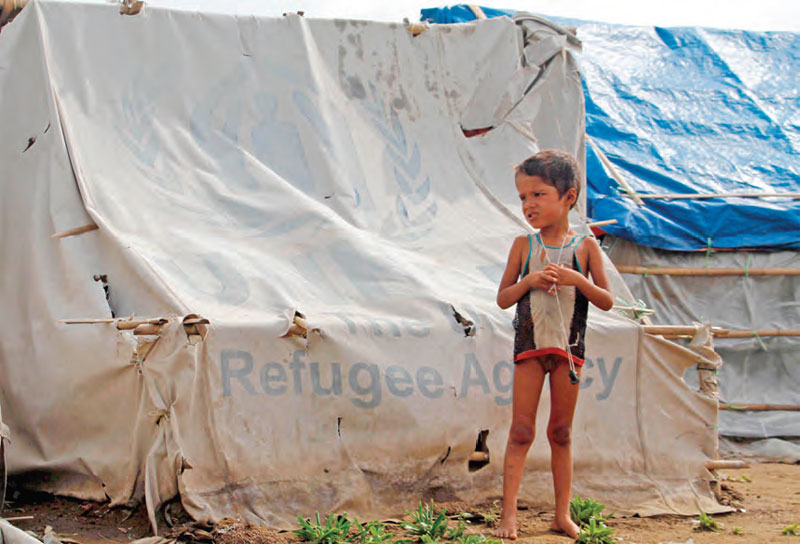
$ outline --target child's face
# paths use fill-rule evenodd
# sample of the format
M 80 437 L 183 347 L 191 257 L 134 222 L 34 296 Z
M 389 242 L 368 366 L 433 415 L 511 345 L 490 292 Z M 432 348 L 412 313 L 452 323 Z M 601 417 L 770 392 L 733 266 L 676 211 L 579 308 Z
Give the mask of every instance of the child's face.
M 546 183 L 540 176 L 529 176 L 523 173 L 518 173 L 515 178 L 516 185 L 521 203 L 523 214 L 530 225 L 537 229 L 547 227 L 563 220 L 568 216 L 569 210 L 576 197 L 576 189 L 569 189 L 560 199 L 556 187 Z

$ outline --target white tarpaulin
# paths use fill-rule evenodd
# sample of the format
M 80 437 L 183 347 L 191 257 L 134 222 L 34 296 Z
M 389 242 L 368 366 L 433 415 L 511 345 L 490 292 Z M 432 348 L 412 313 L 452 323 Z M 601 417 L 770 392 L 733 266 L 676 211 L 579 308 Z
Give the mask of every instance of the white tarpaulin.
M 345 510 L 362 518 L 402 509 L 425 494 L 471 500 L 499 492 L 503 452 L 510 418 L 512 314 L 495 306 L 496 289 L 512 239 L 526 230 L 515 204 L 512 167 L 538 148 L 559 147 L 583 157 L 583 100 L 571 42 L 554 29 L 529 20 L 525 30 L 507 18 L 433 27 L 415 37 L 400 25 L 287 17 L 273 19 L 147 7 L 136 16 L 120 16 L 118 5 L 33 1 L 0 37 L 1 249 L 0 403 L 13 440 L 8 452 L 11 471 L 38 474 L 42 489 L 119 504 L 143 496 L 151 511 L 178 493 L 186 510 L 200 520 L 232 515 L 286 527 L 299 514 Z M 717 512 L 703 464 L 715 453 L 716 402 L 688 389 L 681 375 L 701 357 L 665 340 L 645 336 L 638 325 L 613 313 L 592 312 L 574 439 L 577 493 L 604 500 L 617 513 Z M 540 502 L 550 500 L 549 454 L 544 435 L 549 397 L 546 393 L 521 495 Z M 60 318 L 112 318 L 173 316 L 155 336 L 137 336 L 110 323 L 67 325 Z M 481 430 L 488 430 L 489 466 L 470 473 L 467 464 Z M 204 340 L 188 336 L 180 318 L 191 313 L 210 320 Z M 309 338 L 283 338 L 297 310 L 306 316 Z M 57 240 L 51 235 L 92 222 L 100 229 Z M 490 128 L 488 133 L 467 139 L 461 129 Z

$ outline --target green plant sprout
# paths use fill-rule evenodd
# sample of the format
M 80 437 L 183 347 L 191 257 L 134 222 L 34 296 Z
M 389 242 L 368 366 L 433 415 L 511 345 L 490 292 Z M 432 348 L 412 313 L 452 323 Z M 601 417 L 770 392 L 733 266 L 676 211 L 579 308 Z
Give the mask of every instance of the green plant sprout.
M 501 544 L 501 540 L 493 539 L 489 538 L 484 535 L 480 534 L 465 534 L 454 540 L 455 544 Z
M 434 502 L 432 499 L 429 505 L 419 504 L 417 510 L 413 512 L 405 512 L 412 517 L 412 521 L 403 523 L 402 528 L 411 535 L 416 536 L 422 541 L 425 542 L 422 537 L 427 536 L 431 541 L 436 541 L 444 537 L 448 526 L 448 520 L 446 516 L 446 510 L 444 510 L 436 517 L 434 510 Z
M 699 518 L 699 525 L 694 529 L 700 531 L 718 531 L 722 529 L 722 524 L 717 521 L 707 514 L 701 512 Z
M 614 530 L 592 516 L 587 524 L 582 526 L 575 544 L 617 544 L 615 540 L 612 536 Z
M 599 522 L 606 523 L 609 516 L 602 516 L 605 505 L 597 501 L 587 498 L 576 497 L 570 501 L 570 517 L 581 527 L 587 525 L 591 519 L 595 519 Z
M 292 532 L 300 538 L 313 544 L 333 544 L 351 542 L 361 537 L 363 531 L 360 531 L 355 535 L 347 537 L 353 524 L 348 518 L 346 514 L 341 515 L 331 514 L 327 517 L 324 524 L 320 521 L 319 511 L 315 513 L 315 524 L 298 516 L 298 520 L 300 524 L 301 528 Z M 360 528 L 356 520 L 355 525 Z
M 787 526 L 782 529 L 782 534 L 789 536 L 800 536 L 800 524 L 792 524 Z
M 390 542 L 395 533 L 391 532 L 387 532 L 387 527 L 382 523 L 378 521 L 375 521 L 365 524 L 361 532 L 360 537 L 359 544 L 386 544 Z

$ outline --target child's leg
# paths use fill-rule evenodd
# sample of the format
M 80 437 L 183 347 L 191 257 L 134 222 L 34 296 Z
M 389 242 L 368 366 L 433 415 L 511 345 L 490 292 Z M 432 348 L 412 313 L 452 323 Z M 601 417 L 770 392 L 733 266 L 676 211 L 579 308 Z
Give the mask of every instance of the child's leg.
M 551 468 L 553 476 L 556 509 L 555 518 L 552 528 L 564 532 L 573 538 L 577 538 L 579 529 L 570 517 L 569 508 L 573 470 L 571 443 L 571 429 L 579 391 L 579 384 L 571 384 L 569 376 L 569 363 L 565 360 L 561 360 L 550 373 L 551 408 L 547 434 L 551 449 Z M 576 367 L 576 372 L 580 373 L 580 367 Z
M 528 450 L 534 438 L 536 413 L 544 381 L 545 373 L 542 367 L 536 359 L 528 359 L 515 365 L 513 381 L 512 418 L 504 461 L 503 498 L 501 520 L 494 532 L 496 537 L 516 539 L 517 496 Z

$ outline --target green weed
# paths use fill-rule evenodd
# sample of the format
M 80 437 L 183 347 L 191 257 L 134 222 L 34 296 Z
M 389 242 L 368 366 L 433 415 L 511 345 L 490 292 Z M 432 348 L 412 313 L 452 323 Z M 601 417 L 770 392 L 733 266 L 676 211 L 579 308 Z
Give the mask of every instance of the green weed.
M 463 521 L 458 521 L 456 528 L 447 528 L 446 540 L 455 540 L 464 536 L 465 535 L 466 525 Z
M 587 525 L 591 519 L 595 519 L 599 522 L 605 523 L 610 516 L 602 516 L 605 505 L 594 500 L 587 498 L 576 497 L 570 501 L 570 517 L 581 527 Z
M 436 541 L 444 537 L 448 526 L 448 520 L 446 516 L 446 511 L 444 510 L 437 516 L 434 511 L 434 503 L 432 499 L 429 505 L 419 504 L 417 510 L 413 512 L 405 512 L 412 517 L 412 521 L 403 523 L 402 528 L 408 533 L 417 537 L 426 544 L 431 544 L 422 538 L 425 537 L 432 541 Z
M 594 517 L 590 517 L 589 522 L 582 526 L 575 544 L 617 544 L 612 536 L 614 530 L 601 521 Z
M 465 534 L 455 539 L 455 544 L 501 544 L 500 540 L 489 538 L 484 535 L 480 534 Z
M 395 533 L 391 532 L 387 532 L 387 529 L 385 525 L 379 521 L 373 521 L 364 525 L 359 537 L 359 544 L 386 544 L 390 542 Z
M 701 512 L 699 519 L 699 525 L 694 530 L 701 531 L 718 531 L 722 529 L 722 524 L 717 521 L 707 514 Z
M 739 536 L 741 536 L 743 533 L 742 528 L 737 526 L 732 528 L 732 534 Z
M 301 538 L 313 544 L 332 544 L 352 542 L 356 538 L 360 538 L 361 531 L 352 536 L 348 536 L 353 523 L 348 519 L 346 514 L 340 515 L 332 514 L 327 517 L 324 524 L 320 520 L 319 512 L 315 513 L 315 522 L 313 523 L 298 516 L 298 520 L 300 524 L 301 528 L 292 532 Z
M 782 529 L 782 534 L 789 536 L 800 536 L 800 525 L 796 524 L 792 524 L 787 526 Z

